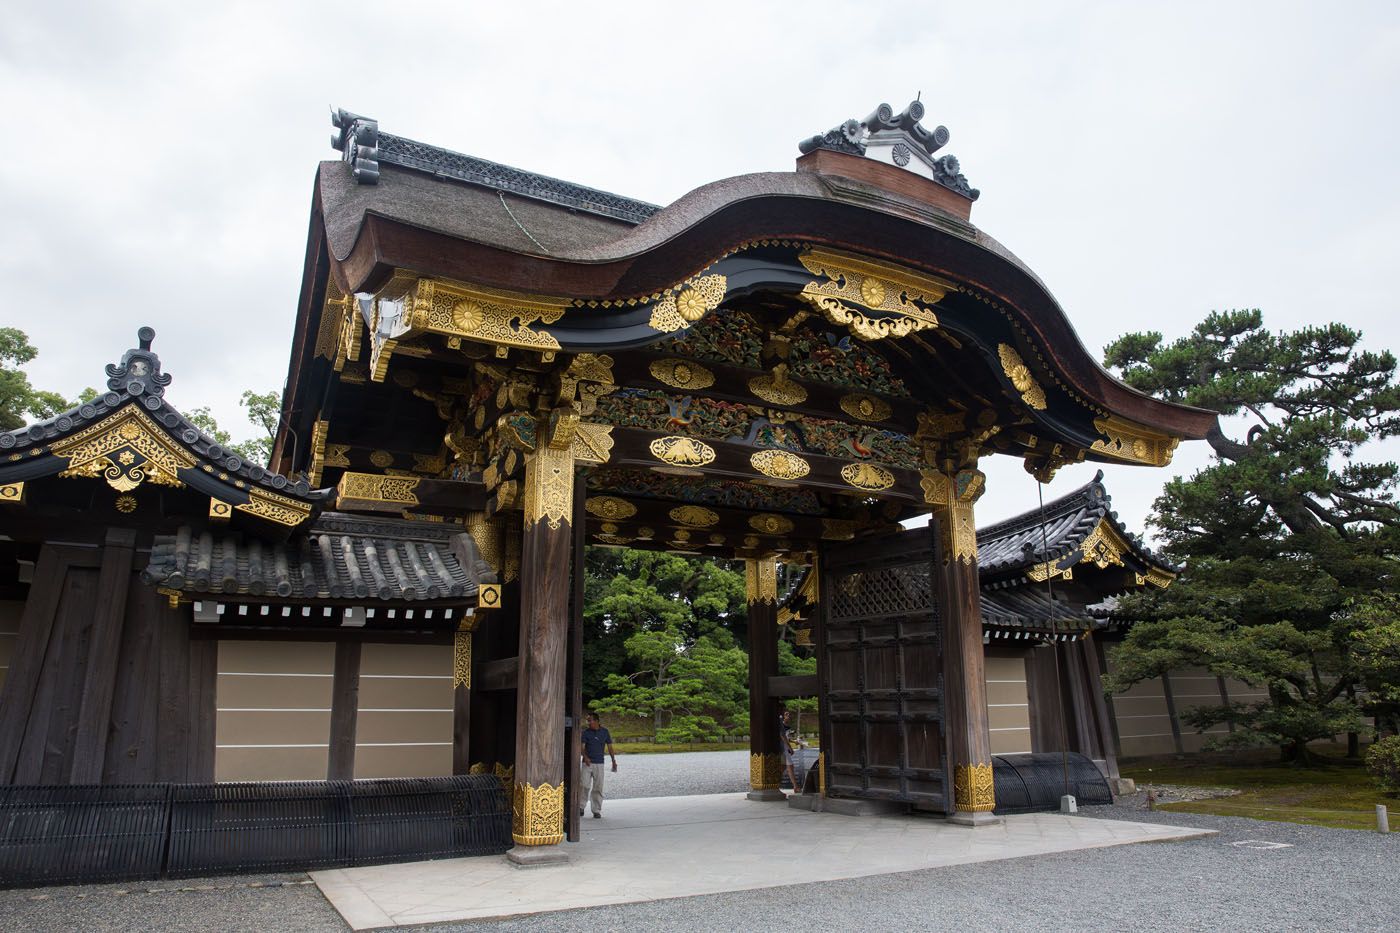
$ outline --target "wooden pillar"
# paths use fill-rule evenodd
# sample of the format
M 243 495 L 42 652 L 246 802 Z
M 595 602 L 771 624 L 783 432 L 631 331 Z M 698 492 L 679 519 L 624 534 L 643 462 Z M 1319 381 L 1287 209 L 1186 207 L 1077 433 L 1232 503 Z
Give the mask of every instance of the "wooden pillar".
M 68 784 L 93 784 L 101 782 L 111 721 L 112 704 L 117 677 L 123 626 L 127 609 L 127 594 L 132 575 L 136 534 L 132 528 L 108 528 L 103 549 L 96 598 L 92 606 L 92 624 L 87 667 L 78 708 L 72 763 Z
M 358 708 L 358 697 L 362 644 L 358 641 L 338 641 L 335 646 L 327 775 L 327 780 L 354 780 Z
M 586 488 L 585 476 L 581 473 L 576 477 L 573 507 L 573 568 L 570 607 L 570 623 L 567 652 L 568 658 L 567 690 L 568 720 L 572 727 L 566 731 L 564 751 L 569 792 L 566 796 L 566 838 L 572 843 L 580 839 L 580 821 L 581 759 L 580 750 L 583 715 L 581 682 L 583 669 L 583 619 L 585 592 Z
M 754 800 L 784 799 L 780 786 L 783 771 L 783 758 L 779 746 L 777 704 L 769 694 L 769 678 L 778 674 L 776 596 L 776 559 L 772 556 L 745 560 L 748 619 L 750 721 L 750 791 L 747 798 Z
M 554 846 L 564 840 L 565 774 L 564 754 L 565 676 L 569 610 L 574 468 L 569 436 L 558 446 L 542 437 L 538 448 L 526 456 L 521 563 L 521 609 L 517 704 L 517 730 L 513 796 L 513 838 L 517 846 L 510 854 L 513 861 L 534 863 L 564 856 L 561 850 L 552 855 L 522 851 L 522 847 Z
M 1107 777 L 1116 782 L 1120 776 L 1117 763 L 1111 715 L 1104 693 L 1099 668 L 1099 653 L 1092 633 L 1088 631 L 1079 642 L 1081 663 L 1085 673 L 1088 696 L 1092 711 L 1092 717 L 1097 729 L 1097 738 Z
M 950 820 L 965 825 L 981 825 L 1000 821 L 993 814 L 995 798 L 984 668 L 984 652 L 973 505 L 985 487 L 985 476 L 979 470 L 966 469 L 955 472 L 924 471 L 922 483 L 927 503 L 932 506 L 938 546 L 936 550 L 941 594 L 940 610 L 943 632 L 945 715 L 949 761 L 952 768 L 953 811 Z

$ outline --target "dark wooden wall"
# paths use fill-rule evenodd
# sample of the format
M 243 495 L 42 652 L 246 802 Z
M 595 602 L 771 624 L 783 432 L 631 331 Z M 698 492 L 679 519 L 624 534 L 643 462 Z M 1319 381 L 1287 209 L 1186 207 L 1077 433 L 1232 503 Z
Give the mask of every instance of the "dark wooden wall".
M 216 643 L 190 641 L 190 607 L 170 608 L 167 601 L 137 578 L 147 556 L 131 530 L 113 528 L 101 546 L 45 544 L 40 551 L 4 688 L 0 693 L 0 783 L 37 784 L 73 784 L 213 781 Z

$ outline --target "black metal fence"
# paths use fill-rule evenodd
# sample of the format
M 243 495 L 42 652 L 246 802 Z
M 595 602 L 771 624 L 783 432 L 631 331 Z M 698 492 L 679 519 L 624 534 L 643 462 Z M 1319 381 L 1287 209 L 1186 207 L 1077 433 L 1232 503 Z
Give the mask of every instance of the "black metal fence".
M 1075 753 L 1062 754 L 1057 752 L 993 756 L 993 772 L 995 787 L 996 813 L 1005 814 L 1058 810 L 1061 797 L 1066 794 L 1075 796 L 1079 805 L 1111 804 L 1113 799 L 1106 780 L 1097 766 L 1085 756 Z
M 54 786 L 0 786 L 0 886 L 141 880 L 237 872 L 304 870 L 500 853 L 511 847 L 510 804 L 495 776 L 475 775 L 444 778 L 250 784 Z

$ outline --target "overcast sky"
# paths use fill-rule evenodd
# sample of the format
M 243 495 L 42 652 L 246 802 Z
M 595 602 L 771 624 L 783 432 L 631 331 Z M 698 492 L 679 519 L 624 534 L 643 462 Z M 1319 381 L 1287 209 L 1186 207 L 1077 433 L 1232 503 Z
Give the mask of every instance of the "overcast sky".
M 1056 295 L 1092 353 L 1124 331 L 1155 329 L 1179 337 L 1211 309 L 1261 307 L 1273 329 L 1337 319 L 1361 327 L 1371 348 L 1397 346 L 1395 270 L 1400 239 L 1400 3 L 824 3 L 366 3 L 6 2 L 0 26 L 0 115 L 6 126 L 0 175 L 0 264 L 10 297 L 0 323 L 25 329 L 41 355 L 28 369 L 35 384 L 75 396 L 150 323 L 179 407 L 211 406 L 225 426 L 247 433 L 235 401 L 243 388 L 279 388 L 285 379 L 316 162 L 338 155 L 329 148 L 328 104 L 376 117 L 384 131 L 662 204 L 722 176 L 792 168 L 797 141 L 888 102 L 898 110 L 922 90 L 927 125 L 946 124 L 966 176 L 982 191 L 972 220 L 1026 260 Z M 1121 516 L 1139 527 L 1165 479 L 1208 462 L 1203 443 L 1183 447 L 1168 470 L 1109 467 L 1106 478 Z M 1036 486 L 1015 461 L 990 457 L 981 522 L 1035 506 Z M 1062 469 L 1046 498 L 1086 481 L 1094 466 Z

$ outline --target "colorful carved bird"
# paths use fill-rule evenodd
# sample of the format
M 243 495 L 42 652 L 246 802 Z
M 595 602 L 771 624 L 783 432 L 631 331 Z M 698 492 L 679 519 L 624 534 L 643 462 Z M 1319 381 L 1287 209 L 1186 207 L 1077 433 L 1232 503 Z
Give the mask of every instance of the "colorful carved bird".
M 694 419 L 693 400 L 691 396 L 686 396 L 680 399 L 667 399 L 670 416 L 666 424 L 668 430 L 689 425 Z
M 859 440 L 852 438 L 848 439 L 843 442 L 843 447 L 849 452 L 853 453 L 859 457 L 869 457 L 874 453 L 873 449 L 870 445 L 877 436 L 877 432 L 869 432 L 864 437 Z

